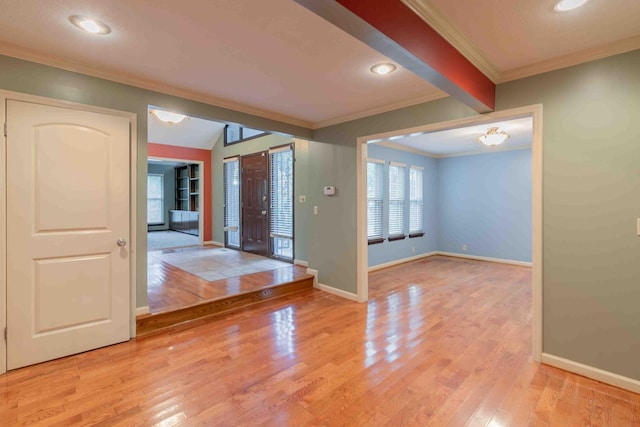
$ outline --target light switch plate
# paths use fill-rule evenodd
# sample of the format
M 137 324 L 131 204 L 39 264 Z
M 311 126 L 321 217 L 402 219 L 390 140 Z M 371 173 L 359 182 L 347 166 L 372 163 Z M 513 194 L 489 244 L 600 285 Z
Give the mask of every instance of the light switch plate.
M 640 218 L 637 218 L 637 235 L 640 236 Z
M 306 203 L 306 195 L 299 195 L 299 203 Z

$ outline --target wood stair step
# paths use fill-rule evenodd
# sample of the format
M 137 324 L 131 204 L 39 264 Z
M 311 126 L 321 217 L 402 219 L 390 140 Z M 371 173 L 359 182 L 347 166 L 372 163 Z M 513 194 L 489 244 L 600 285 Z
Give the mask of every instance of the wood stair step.
M 139 337 L 177 325 L 206 317 L 214 316 L 223 313 L 227 314 L 231 311 L 264 301 L 299 292 L 312 289 L 314 277 L 308 273 L 290 282 L 277 284 L 241 294 L 220 298 L 173 310 L 152 314 L 141 315 L 136 318 L 137 336 Z

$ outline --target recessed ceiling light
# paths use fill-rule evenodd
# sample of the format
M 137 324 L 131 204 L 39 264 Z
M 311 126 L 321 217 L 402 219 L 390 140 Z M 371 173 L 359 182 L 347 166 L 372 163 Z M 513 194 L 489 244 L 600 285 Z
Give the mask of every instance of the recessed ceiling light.
M 78 15 L 74 15 L 69 17 L 69 21 L 75 26 L 87 32 L 94 34 L 101 35 L 105 35 L 111 33 L 111 28 L 107 25 L 97 20 L 83 16 Z
M 372 72 L 379 75 L 385 75 L 390 73 L 396 70 L 397 66 L 391 63 L 382 63 L 380 64 L 375 65 L 369 70 Z
M 561 0 L 556 3 L 554 9 L 558 12 L 563 12 L 570 11 L 585 5 L 589 0 Z
M 154 115 L 160 120 L 166 123 L 171 124 L 177 124 L 183 121 L 188 116 L 181 114 L 163 110 L 153 109 L 149 111 Z

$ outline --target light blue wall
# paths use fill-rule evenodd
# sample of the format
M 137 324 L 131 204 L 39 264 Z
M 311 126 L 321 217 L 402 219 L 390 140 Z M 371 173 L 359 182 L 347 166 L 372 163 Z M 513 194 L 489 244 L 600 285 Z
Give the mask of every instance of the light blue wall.
M 383 237 L 388 238 L 388 170 L 390 161 L 403 163 L 409 166 L 419 166 L 424 168 L 423 175 L 423 186 L 424 220 L 423 226 L 424 236 L 389 242 L 385 240 L 385 242 L 368 246 L 368 265 L 373 266 L 434 251 L 436 250 L 437 240 L 437 210 L 435 201 L 437 196 L 437 174 L 436 159 L 373 144 L 369 144 L 368 149 L 368 157 L 372 159 L 385 160 L 383 176 L 385 176 L 383 193 L 384 197 L 383 222 Z M 409 216 L 408 204 L 406 205 L 404 221 L 408 232 Z M 408 196 L 409 182 L 409 175 L 408 170 L 405 174 L 405 188 Z
M 531 261 L 532 202 L 531 195 L 531 149 L 436 159 L 377 145 L 372 143 L 368 148 L 368 157 L 385 161 L 384 172 L 384 193 L 383 237 L 388 237 L 388 170 L 390 161 L 424 167 L 424 237 L 368 245 L 368 263 L 369 267 L 434 251 L 438 251 L 529 262 Z M 409 221 L 408 206 L 405 210 L 405 224 Z M 408 172 L 405 185 L 408 190 Z M 463 244 L 467 246 L 466 253 L 462 248 Z
M 438 159 L 438 195 L 437 199 L 438 213 L 438 250 L 442 251 L 487 257 L 531 262 L 532 201 L 531 149 L 488 154 L 445 158 Z M 467 252 L 462 249 L 462 245 L 467 245 Z

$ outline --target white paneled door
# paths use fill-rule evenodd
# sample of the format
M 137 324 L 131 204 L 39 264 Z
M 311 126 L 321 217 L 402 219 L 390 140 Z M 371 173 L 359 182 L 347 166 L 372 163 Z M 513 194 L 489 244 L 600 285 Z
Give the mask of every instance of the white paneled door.
M 7 101 L 7 368 L 12 369 L 128 340 L 130 314 L 129 213 L 129 162 L 130 124 L 128 118 L 19 101 Z

